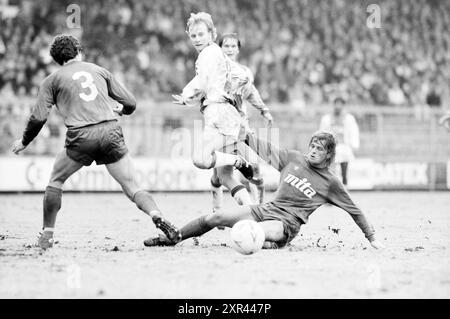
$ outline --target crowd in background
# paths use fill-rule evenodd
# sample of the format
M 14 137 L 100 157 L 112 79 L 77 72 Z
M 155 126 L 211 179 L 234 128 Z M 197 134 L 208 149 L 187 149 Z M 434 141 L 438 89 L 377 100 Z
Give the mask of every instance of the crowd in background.
M 314 1 L 310 0 L 261 1 L 241 0 L 174 0 L 130 1 L 124 0 L 78 1 L 81 11 L 81 29 L 68 30 L 66 21 L 71 12 L 66 12 L 68 1 L 45 1 L 17 1 L 17 14 L 9 17 L 4 13 L 0 23 L 0 94 L 5 97 L 28 95 L 34 96 L 42 79 L 57 67 L 48 55 L 48 45 L 56 33 L 69 31 L 81 37 L 85 48 L 86 59 L 108 68 L 140 97 L 161 100 L 167 99 L 171 93 L 179 92 L 194 73 L 195 53 L 185 32 L 187 18 L 191 12 L 206 11 L 211 13 L 219 33 L 237 32 L 242 40 L 241 61 L 255 72 L 257 86 L 266 102 L 275 102 L 312 105 L 327 102 L 331 92 L 337 90 L 346 94 L 350 103 L 388 105 L 442 104 L 449 97 L 450 66 L 450 1 L 377 1 L 380 11 L 380 28 L 368 28 L 367 21 L 372 12 L 367 11 L 368 2 L 357 0 Z M 13 7 L 15 1 L 6 4 Z

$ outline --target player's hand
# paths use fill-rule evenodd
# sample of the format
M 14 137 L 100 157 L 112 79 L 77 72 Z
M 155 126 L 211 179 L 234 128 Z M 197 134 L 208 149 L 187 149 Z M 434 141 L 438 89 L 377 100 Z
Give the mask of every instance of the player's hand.
M 269 113 L 271 112 L 263 112 L 262 116 L 267 120 L 267 127 L 271 128 L 273 124 L 273 118 L 271 114 Z
M 175 104 L 184 105 L 186 104 L 182 96 L 181 95 L 177 95 L 173 94 L 172 97 L 175 100 L 171 101 Z
M 380 241 L 376 240 L 375 240 L 370 243 L 373 248 L 378 249 L 384 249 L 385 247 Z
M 450 130 L 450 113 L 444 115 L 440 118 L 439 123 L 439 124 L 443 126 L 448 130 Z
M 113 107 L 113 113 L 114 111 L 117 115 L 122 116 L 123 114 L 123 105 L 119 104 L 115 105 Z
M 11 146 L 11 151 L 15 154 L 17 155 L 26 148 L 26 146 L 22 144 L 22 140 L 21 139 L 17 139 L 19 140 L 14 141 Z

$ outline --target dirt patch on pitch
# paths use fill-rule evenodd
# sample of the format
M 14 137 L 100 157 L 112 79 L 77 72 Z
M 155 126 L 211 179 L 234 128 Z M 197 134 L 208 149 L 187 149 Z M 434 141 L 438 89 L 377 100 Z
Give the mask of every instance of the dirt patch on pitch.
M 367 214 L 377 230 L 378 238 L 388 247 L 383 251 L 374 251 L 366 242 L 361 232 L 346 213 L 330 207 L 325 207 L 311 216 L 310 222 L 302 228 L 300 235 L 287 248 L 276 251 L 262 251 L 250 256 L 239 255 L 228 245 L 228 230 L 215 230 L 200 239 L 198 245 L 191 239 L 175 247 L 144 248 L 141 240 L 157 233 L 151 221 L 121 194 L 64 194 L 63 208 L 58 217 L 55 248 L 45 252 L 31 246 L 41 226 L 42 197 L 38 195 L 1 195 L 2 207 L 0 211 L 0 297 L 5 298 L 418 298 L 450 298 L 450 233 L 450 216 L 446 210 L 450 205 L 449 193 L 355 193 L 354 197 Z M 180 226 L 186 222 L 209 211 L 210 199 L 208 194 L 159 194 L 154 196 L 167 217 Z M 227 207 L 232 208 L 235 204 L 225 193 Z

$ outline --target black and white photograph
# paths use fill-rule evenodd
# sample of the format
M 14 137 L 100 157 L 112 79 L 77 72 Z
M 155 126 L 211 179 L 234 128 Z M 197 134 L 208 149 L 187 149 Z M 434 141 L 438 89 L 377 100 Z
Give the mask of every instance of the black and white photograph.
M 0 0 L 0 299 L 141 299 L 178 300 L 167 313 L 202 318 L 223 315 L 230 317 L 275 317 L 275 299 L 450 299 L 450 0 L 96 0 Z M 213 307 L 198 300 L 217 300 Z

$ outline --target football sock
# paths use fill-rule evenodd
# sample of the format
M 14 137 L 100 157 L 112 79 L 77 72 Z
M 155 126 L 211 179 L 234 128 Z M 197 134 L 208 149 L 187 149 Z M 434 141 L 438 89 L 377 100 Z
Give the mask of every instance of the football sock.
M 211 189 L 213 198 L 212 202 L 213 204 L 213 209 L 216 210 L 220 209 L 222 205 L 223 199 L 223 190 L 219 182 L 217 185 L 212 179 L 211 181 Z
M 231 190 L 231 194 L 232 196 L 236 201 L 239 205 L 251 205 L 253 204 L 253 200 L 252 202 L 250 195 L 247 190 L 243 185 L 238 185 Z
M 256 185 L 249 183 L 247 189 L 248 190 L 253 203 L 259 203 L 259 191 Z
M 226 166 L 228 165 L 233 166 L 235 165 L 238 160 L 239 162 L 240 157 L 236 155 L 224 153 L 216 151 L 213 154 L 213 160 L 212 167 L 217 167 Z
M 347 176 L 348 162 L 344 162 L 342 163 L 341 164 L 341 169 L 342 179 L 342 183 L 345 185 L 347 185 Z
M 188 239 L 188 238 L 200 236 L 214 228 L 208 225 L 205 220 L 206 215 L 198 218 L 194 220 L 182 227 L 180 231 L 182 235 L 182 240 Z
M 251 183 L 257 187 L 253 187 L 252 190 L 255 191 L 257 196 L 256 203 L 262 204 L 264 201 L 264 197 L 265 189 L 264 182 L 263 178 L 256 178 L 252 179 Z
M 143 190 L 136 192 L 133 197 L 132 200 L 140 210 L 141 210 L 152 217 L 155 215 L 161 215 L 160 211 L 157 206 L 151 195 L 147 192 Z
M 50 228 L 54 228 L 57 214 L 61 207 L 62 197 L 62 189 L 56 188 L 51 186 L 47 186 L 45 192 L 43 203 L 43 227 L 44 229 L 48 227 Z

